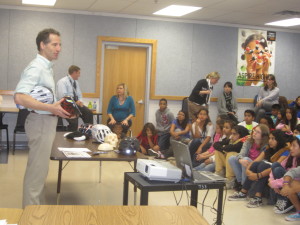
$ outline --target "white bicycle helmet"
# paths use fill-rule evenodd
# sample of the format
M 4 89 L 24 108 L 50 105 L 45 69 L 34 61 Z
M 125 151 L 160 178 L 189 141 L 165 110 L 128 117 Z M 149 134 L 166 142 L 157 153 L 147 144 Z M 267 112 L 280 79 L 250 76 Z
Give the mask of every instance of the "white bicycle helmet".
M 40 86 L 36 86 L 30 93 L 31 96 L 35 99 L 43 103 L 49 104 L 53 104 L 54 100 L 54 96 L 52 90 L 46 87 Z
M 41 103 L 52 104 L 54 103 L 54 96 L 52 90 L 46 87 L 42 86 L 35 86 L 31 92 L 30 91 L 30 96 L 38 101 L 43 102 Z M 26 107 L 17 104 L 17 106 L 19 109 L 23 109 Z
M 105 126 L 107 125 L 99 124 L 97 124 L 92 127 L 92 134 L 93 138 L 97 140 L 97 142 L 102 143 L 104 143 L 105 136 L 112 133 L 112 132 L 109 127 Z

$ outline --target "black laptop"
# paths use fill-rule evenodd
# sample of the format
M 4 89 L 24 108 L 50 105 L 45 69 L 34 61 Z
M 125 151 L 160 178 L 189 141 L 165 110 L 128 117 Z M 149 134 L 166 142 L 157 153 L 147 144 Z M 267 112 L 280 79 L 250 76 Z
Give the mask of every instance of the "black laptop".
M 185 178 L 190 179 L 192 182 L 197 183 L 210 183 L 226 181 L 226 178 L 220 176 L 214 173 L 207 171 L 198 171 L 194 170 L 192 166 L 192 162 L 188 145 L 185 144 L 181 142 L 173 140 L 171 140 L 171 144 L 176 162 L 177 167 L 181 169 L 182 169 L 182 173 L 184 177 Z

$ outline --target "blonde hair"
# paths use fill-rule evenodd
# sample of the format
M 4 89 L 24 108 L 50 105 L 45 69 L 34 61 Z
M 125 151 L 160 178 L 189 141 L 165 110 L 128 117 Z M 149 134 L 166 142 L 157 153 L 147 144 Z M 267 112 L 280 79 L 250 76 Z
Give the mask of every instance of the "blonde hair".
M 117 89 L 120 85 L 121 86 L 124 88 L 124 95 L 125 99 L 128 97 L 129 93 L 127 85 L 125 83 L 121 83 L 117 85 Z M 117 95 L 116 95 L 117 97 L 119 96 Z
M 213 71 L 215 72 L 212 72 L 206 75 L 206 79 L 215 78 L 220 79 L 220 75 L 219 72 Z

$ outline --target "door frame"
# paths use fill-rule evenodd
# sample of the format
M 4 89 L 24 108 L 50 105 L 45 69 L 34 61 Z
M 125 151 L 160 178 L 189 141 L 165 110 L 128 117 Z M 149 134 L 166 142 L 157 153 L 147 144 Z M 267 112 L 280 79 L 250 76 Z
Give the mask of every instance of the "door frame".
M 155 93 L 155 85 L 156 63 L 156 58 L 157 40 L 147 39 L 125 38 L 114 37 L 100 36 L 98 39 L 97 56 L 97 60 L 96 64 L 97 66 L 96 72 L 98 79 L 95 81 L 100 83 L 99 92 L 100 96 L 99 103 L 101 113 L 105 113 L 105 109 L 103 109 L 103 98 L 100 97 L 104 95 L 103 94 L 104 68 L 105 48 L 108 46 L 116 46 L 139 47 L 146 48 L 147 53 L 146 72 L 146 84 L 144 104 L 144 123 L 149 117 L 149 100 L 152 94 Z M 139 102 L 139 99 L 135 100 Z

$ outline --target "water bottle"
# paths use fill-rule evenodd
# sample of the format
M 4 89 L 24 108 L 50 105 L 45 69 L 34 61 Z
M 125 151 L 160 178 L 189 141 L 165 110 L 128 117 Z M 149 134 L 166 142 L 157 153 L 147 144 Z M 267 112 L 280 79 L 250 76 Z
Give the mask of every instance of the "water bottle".
M 93 106 L 93 110 L 97 110 L 97 105 L 96 101 L 94 101 Z
M 88 105 L 89 110 L 90 109 L 93 109 L 92 102 L 90 101 Z

